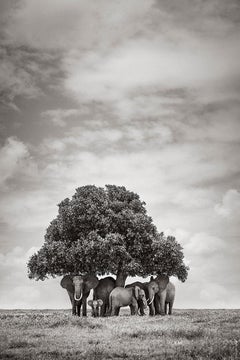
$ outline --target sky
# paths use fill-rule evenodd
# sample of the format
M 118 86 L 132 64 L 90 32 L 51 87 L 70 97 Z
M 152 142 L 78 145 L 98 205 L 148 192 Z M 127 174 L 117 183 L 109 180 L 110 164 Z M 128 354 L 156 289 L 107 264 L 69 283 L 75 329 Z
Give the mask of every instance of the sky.
M 172 277 L 176 287 L 175 308 L 240 308 L 240 179 L 239 175 L 240 155 L 240 74 L 239 67 L 240 45 L 240 4 L 238 0 L 133 0 L 129 1 L 93 0 L 2 0 L 0 4 L 0 247 L 0 308 L 70 308 L 70 303 L 66 291 L 60 287 L 60 278 L 37 281 L 28 279 L 26 264 L 30 256 L 43 245 L 46 228 L 57 214 L 57 204 L 66 197 L 71 197 L 77 187 L 92 184 L 99 186 L 110 184 L 122 186 L 139 194 L 159 231 L 174 235 L 184 249 L 185 261 L 191 268 L 185 284 Z

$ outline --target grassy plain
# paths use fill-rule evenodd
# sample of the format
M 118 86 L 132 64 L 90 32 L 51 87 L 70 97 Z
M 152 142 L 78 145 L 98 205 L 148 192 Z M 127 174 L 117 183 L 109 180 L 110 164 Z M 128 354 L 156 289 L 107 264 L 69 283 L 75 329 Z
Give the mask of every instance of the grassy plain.
M 217 360 L 224 359 L 240 359 L 240 310 L 175 310 L 173 315 L 162 317 L 136 316 L 130 317 L 128 309 L 123 309 L 120 317 L 100 318 L 82 318 L 72 317 L 69 310 L 0 310 L 0 359 L 11 359 L 18 360 L 29 359 L 40 360 L 59 359 L 63 360 L 88 359 L 170 359 L 182 360 L 193 359 L 213 359 Z

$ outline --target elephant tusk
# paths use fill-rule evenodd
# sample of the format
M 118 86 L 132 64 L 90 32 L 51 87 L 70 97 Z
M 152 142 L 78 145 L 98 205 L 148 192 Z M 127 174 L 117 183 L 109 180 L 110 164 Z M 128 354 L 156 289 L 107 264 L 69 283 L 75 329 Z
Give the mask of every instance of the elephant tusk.
M 154 295 L 151 301 L 148 305 L 151 305 L 154 299 Z
M 149 299 L 149 298 L 147 298 L 146 300 L 148 303 Z

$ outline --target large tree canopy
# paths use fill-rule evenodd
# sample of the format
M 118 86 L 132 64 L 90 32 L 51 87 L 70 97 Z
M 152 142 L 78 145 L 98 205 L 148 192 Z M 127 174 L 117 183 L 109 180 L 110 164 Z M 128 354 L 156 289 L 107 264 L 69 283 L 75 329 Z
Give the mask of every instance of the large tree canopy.
M 181 246 L 177 243 L 174 237 L 165 237 L 163 233 L 158 232 L 151 219 L 146 212 L 145 205 L 136 193 L 126 190 L 126 188 L 113 185 L 108 185 L 104 188 L 91 185 L 78 188 L 72 198 L 63 200 L 59 205 L 59 212 L 56 218 L 52 221 L 47 229 L 44 243 L 41 249 L 31 257 L 28 263 L 29 277 L 44 280 L 48 276 L 63 275 L 71 273 L 94 273 L 100 275 L 111 273 L 116 275 L 118 285 L 123 285 L 127 276 L 146 276 L 152 274 L 164 273 L 176 276 L 183 282 L 187 277 L 188 270 L 183 261 L 184 257 Z

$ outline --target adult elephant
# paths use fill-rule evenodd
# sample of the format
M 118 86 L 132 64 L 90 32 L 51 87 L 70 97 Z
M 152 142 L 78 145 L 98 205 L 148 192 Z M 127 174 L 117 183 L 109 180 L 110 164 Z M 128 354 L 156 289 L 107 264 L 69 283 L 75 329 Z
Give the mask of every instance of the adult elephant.
M 95 289 L 99 282 L 98 278 L 95 275 L 89 274 L 85 275 L 75 275 L 77 276 L 68 275 L 64 276 L 61 282 L 61 286 L 67 290 L 72 306 L 72 314 L 80 316 L 81 307 L 82 305 L 82 315 L 87 317 L 87 298 L 89 295 L 91 289 Z
M 139 288 L 144 290 L 146 298 L 148 299 L 149 298 L 148 291 L 148 282 L 143 282 L 137 281 L 126 285 L 125 288 L 128 288 L 138 286 Z M 138 307 L 141 316 L 145 315 L 144 306 L 143 302 L 142 301 L 138 301 Z
M 91 306 L 92 310 L 92 315 L 95 316 L 105 316 L 108 314 L 109 306 L 109 296 L 111 292 L 115 287 L 115 285 L 116 281 L 111 277 L 106 277 L 102 279 L 100 279 L 98 284 L 94 290 L 93 295 L 93 300 L 88 300 L 88 305 Z
M 170 315 L 172 314 L 172 310 L 175 298 L 175 285 L 171 282 L 169 282 L 166 289 L 166 293 L 165 308 L 165 314 L 167 314 L 167 309 L 168 311 L 168 315 Z
M 158 275 L 154 280 L 151 276 L 151 279 L 147 286 L 148 289 L 149 301 L 148 305 L 150 306 L 150 315 L 158 314 L 165 315 L 165 305 L 167 290 L 167 286 L 169 282 L 169 277 L 164 274 L 160 274 L 162 275 Z
M 137 315 L 138 311 L 138 303 L 141 302 L 143 303 L 143 307 L 146 308 L 147 306 L 146 298 L 144 290 L 137 286 L 133 286 L 135 287 L 124 288 L 122 287 L 118 287 L 114 288 L 110 294 L 109 298 L 110 310 L 110 315 L 113 316 L 118 316 L 119 314 L 120 308 L 126 306 L 130 306 L 131 314 L 132 315 Z

